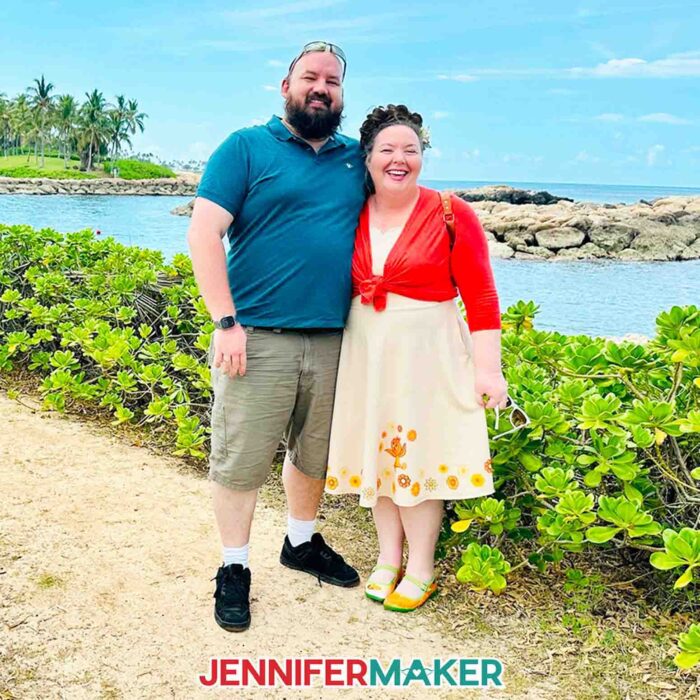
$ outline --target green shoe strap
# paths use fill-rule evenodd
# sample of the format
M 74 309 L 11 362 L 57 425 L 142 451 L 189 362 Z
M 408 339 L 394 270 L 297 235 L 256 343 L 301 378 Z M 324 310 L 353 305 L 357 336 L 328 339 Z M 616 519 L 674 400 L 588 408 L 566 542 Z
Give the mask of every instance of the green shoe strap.
M 409 581 L 415 585 L 425 593 L 429 587 L 434 581 L 434 577 L 425 582 L 410 574 L 405 574 L 403 579 Z
M 399 572 L 399 568 L 391 565 L 381 564 L 383 565 L 375 565 L 371 573 L 370 572 L 370 577 L 376 572 L 380 570 L 387 570 L 395 574 Z

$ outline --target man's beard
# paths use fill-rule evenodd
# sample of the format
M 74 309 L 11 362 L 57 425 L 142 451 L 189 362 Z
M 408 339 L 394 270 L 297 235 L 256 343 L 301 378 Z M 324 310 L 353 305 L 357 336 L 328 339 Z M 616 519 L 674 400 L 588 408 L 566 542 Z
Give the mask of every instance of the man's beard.
M 342 107 L 337 111 L 330 109 L 330 100 L 327 96 L 311 93 L 301 105 L 289 95 L 285 103 L 286 119 L 302 138 L 309 140 L 328 138 L 336 132 L 342 120 Z M 308 102 L 313 99 L 320 100 L 329 108 L 325 110 L 307 109 Z

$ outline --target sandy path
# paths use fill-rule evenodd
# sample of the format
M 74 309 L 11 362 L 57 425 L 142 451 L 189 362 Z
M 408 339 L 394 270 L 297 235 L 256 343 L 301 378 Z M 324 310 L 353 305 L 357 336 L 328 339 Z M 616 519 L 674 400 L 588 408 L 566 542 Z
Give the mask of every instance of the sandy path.
M 483 638 L 468 646 L 437 635 L 422 615 L 404 616 L 388 613 L 363 598 L 361 587 L 348 590 L 318 585 L 312 577 L 288 570 L 277 563 L 284 530 L 284 514 L 277 508 L 259 502 L 251 545 L 253 625 L 246 634 L 227 634 L 213 623 L 212 577 L 219 562 L 218 539 L 211 514 L 207 481 L 173 460 L 162 458 L 102 429 L 76 420 L 34 412 L 0 395 L 0 413 L 3 425 L 0 444 L 0 698 L 193 698 L 236 692 L 242 698 L 253 691 L 206 691 L 196 684 L 197 675 L 206 671 L 211 656 L 285 657 L 315 655 L 375 656 L 387 661 L 396 656 L 425 658 L 497 655 L 508 664 L 501 644 L 485 645 Z M 551 684 L 543 681 L 526 695 L 490 691 L 489 697 L 553 697 Z M 257 690 L 256 697 L 319 697 L 325 691 Z M 401 697 L 446 696 L 436 690 L 404 689 Z M 343 697 L 369 697 L 367 689 L 337 691 Z M 480 697 L 487 692 L 452 691 L 452 697 Z

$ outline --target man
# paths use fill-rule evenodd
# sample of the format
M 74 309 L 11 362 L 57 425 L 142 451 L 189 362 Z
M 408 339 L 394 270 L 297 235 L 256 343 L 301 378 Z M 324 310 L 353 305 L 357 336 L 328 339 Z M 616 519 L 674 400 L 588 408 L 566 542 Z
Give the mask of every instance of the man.
M 188 236 L 194 272 L 201 293 L 216 326 L 210 351 L 214 394 L 210 464 L 214 510 L 223 546 L 223 564 L 216 574 L 215 620 L 226 631 L 242 631 L 250 626 L 248 544 L 258 487 L 265 481 L 281 437 L 285 436 L 288 450 L 282 469 L 288 505 L 288 527 L 280 558 L 282 564 L 338 586 L 357 586 L 359 575 L 314 532 L 316 514 L 324 486 L 331 418 L 341 337 L 351 298 L 350 269 L 356 223 L 363 200 L 364 168 L 358 142 L 336 133 L 342 119 L 345 56 L 337 46 L 323 42 L 308 44 L 291 64 L 281 86 L 286 116 L 273 118 L 265 125 L 235 131 L 212 155 L 199 186 Z M 222 240 L 228 234 L 230 248 L 227 260 Z

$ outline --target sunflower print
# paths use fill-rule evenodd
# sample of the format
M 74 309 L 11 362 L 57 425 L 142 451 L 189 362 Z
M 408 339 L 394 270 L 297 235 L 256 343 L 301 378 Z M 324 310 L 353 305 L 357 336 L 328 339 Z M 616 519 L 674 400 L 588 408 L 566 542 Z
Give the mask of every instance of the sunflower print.
M 338 479 L 333 476 L 329 476 L 326 481 L 326 485 L 329 490 L 334 490 L 337 488 L 338 484 Z
M 352 475 L 349 480 L 349 483 L 352 488 L 359 488 L 362 482 L 361 477 L 357 475 Z
M 412 485 L 410 491 L 410 492 L 413 497 L 417 497 L 419 495 L 420 489 L 420 485 L 418 481 L 415 481 Z
M 441 474 L 445 474 L 449 471 L 449 467 L 447 465 L 443 464 L 441 464 L 440 466 L 439 464 L 438 470 Z
M 485 483 L 485 479 L 483 475 L 476 473 L 478 474 L 473 474 L 471 477 L 471 483 L 476 487 L 482 487 Z
M 412 429 L 407 432 L 407 439 L 410 441 L 415 441 L 417 437 L 417 432 Z
M 446 482 L 448 487 L 453 490 L 457 489 L 459 485 L 459 481 L 457 477 L 453 475 L 449 475 L 451 476 L 448 476 Z

